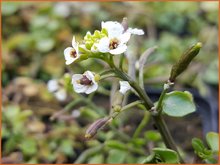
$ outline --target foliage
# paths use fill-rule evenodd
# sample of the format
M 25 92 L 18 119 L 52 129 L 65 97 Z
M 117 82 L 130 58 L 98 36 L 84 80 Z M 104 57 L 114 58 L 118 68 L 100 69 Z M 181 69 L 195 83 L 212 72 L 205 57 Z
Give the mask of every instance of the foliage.
M 204 162 L 209 163 L 218 163 L 217 156 L 219 153 L 219 135 L 217 133 L 213 132 L 208 132 L 206 136 L 206 141 L 209 147 L 208 149 L 201 140 L 197 138 L 193 138 L 192 141 L 192 145 L 195 151 L 195 152 Z

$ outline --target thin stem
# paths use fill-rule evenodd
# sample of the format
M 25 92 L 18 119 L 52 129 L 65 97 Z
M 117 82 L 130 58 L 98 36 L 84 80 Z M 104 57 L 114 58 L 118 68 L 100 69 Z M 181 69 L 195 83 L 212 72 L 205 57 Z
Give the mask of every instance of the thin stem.
M 156 109 L 159 115 L 161 115 L 162 111 L 162 103 L 166 93 L 167 93 L 168 89 L 167 87 L 165 90 L 164 88 L 159 98 L 158 103 L 156 107 Z
M 129 82 L 129 83 L 135 90 L 139 95 L 145 103 L 146 104 L 144 104 L 147 110 L 150 110 L 154 105 L 153 103 L 148 96 L 139 85 L 128 76 L 128 75 L 117 68 L 115 66 L 114 70 L 115 68 L 115 73 L 122 79 Z
M 122 70 L 123 70 L 123 67 L 124 55 L 121 55 L 120 58 L 119 65 L 119 69 Z
M 112 77 L 116 77 L 116 76 L 113 72 L 112 74 L 108 74 L 101 76 L 100 81 L 107 78 Z
M 140 104 L 143 104 L 143 101 L 139 100 L 136 101 L 131 103 L 126 105 L 127 106 L 122 107 L 122 109 L 120 111 L 116 112 L 115 112 L 110 116 L 114 119 L 116 117 L 122 112 L 126 110 L 136 106 Z
M 139 136 L 141 132 L 147 124 L 149 122 L 150 116 L 149 112 L 145 111 L 144 116 L 141 122 L 138 126 L 133 135 L 133 139 L 138 137 Z
M 181 162 L 184 163 L 184 162 L 180 155 L 178 151 L 175 143 L 165 122 L 162 116 L 160 115 L 156 116 L 153 116 L 153 118 L 158 129 L 163 139 L 165 144 L 167 147 L 168 148 L 169 148 L 177 152 L 178 155 Z
M 62 114 L 68 111 L 73 107 L 84 100 L 80 99 L 82 98 L 78 99 L 77 99 L 71 102 L 65 106 L 62 110 L 55 113 L 50 117 L 50 120 L 54 120 L 55 119 Z

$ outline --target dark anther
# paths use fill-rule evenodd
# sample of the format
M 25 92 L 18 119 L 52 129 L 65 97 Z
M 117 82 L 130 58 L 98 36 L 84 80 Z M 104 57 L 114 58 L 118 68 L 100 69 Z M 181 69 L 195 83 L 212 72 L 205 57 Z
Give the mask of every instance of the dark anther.
M 92 81 L 88 79 L 84 74 L 83 76 L 80 80 L 80 84 L 83 85 L 91 85 L 92 83 Z

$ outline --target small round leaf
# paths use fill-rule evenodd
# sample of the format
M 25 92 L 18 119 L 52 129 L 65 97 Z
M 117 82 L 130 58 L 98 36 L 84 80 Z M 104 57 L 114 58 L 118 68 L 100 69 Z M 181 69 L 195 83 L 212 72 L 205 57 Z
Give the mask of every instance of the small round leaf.
M 165 112 L 167 115 L 175 117 L 181 117 L 191 113 L 195 111 L 196 109 L 193 100 L 192 94 L 186 91 L 183 92 L 179 91 L 175 91 L 173 92 L 167 93 L 165 96 L 162 104 L 163 112 Z

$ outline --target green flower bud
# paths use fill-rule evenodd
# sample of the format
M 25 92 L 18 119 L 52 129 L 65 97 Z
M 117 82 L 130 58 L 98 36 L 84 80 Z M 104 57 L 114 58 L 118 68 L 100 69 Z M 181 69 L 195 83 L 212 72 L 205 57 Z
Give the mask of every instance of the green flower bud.
M 120 112 L 121 108 L 122 108 L 122 104 L 124 96 L 121 92 L 117 91 L 114 96 L 113 99 L 112 104 L 112 108 L 114 112 Z
M 199 52 L 201 47 L 202 47 L 202 43 L 198 42 L 186 51 L 184 53 L 180 58 L 178 62 L 175 64 L 173 66 L 171 70 L 169 81 L 174 82 L 177 76 L 179 76 L 188 66 L 192 60 Z

